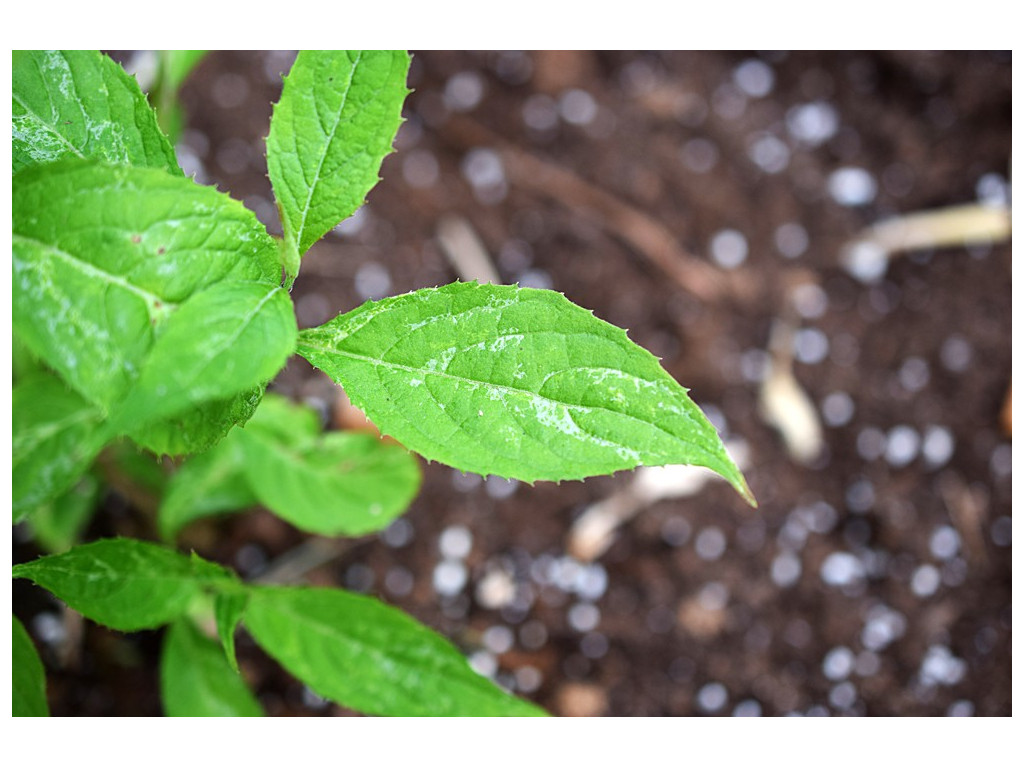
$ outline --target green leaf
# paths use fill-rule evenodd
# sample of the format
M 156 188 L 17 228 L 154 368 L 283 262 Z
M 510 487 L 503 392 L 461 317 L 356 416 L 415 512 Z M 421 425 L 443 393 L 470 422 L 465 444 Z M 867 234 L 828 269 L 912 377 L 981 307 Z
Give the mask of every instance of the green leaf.
M 363 203 L 367 193 L 377 183 L 380 164 L 390 150 L 401 121 L 401 108 L 408 91 L 405 83 L 409 65 L 409 55 L 400 51 L 301 51 L 285 80 L 281 100 L 275 107 L 267 143 L 268 171 L 281 214 L 288 254 L 285 260 L 297 268 L 298 258 L 335 225 L 352 214 Z
M 171 540 L 187 523 L 216 513 L 243 509 L 259 502 L 246 477 L 243 430 L 235 430 L 208 452 L 190 459 L 183 464 L 170 483 L 159 512 L 159 523 L 162 536 Z M 319 416 L 310 408 L 294 405 L 280 395 L 267 393 L 250 421 L 246 425 L 246 432 L 258 431 L 263 438 L 285 448 L 302 449 L 314 443 L 320 434 Z
M 707 467 L 726 478 L 751 504 L 754 499 L 710 422 L 651 354 L 631 342 L 624 331 L 602 321 L 556 292 L 516 287 L 457 283 L 368 303 L 321 326 L 301 332 L 298 352 L 344 387 L 350 398 L 374 423 L 412 450 L 461 470 L 516 478 L 527 481 L 576 479 L 644 465 L 691 464 Z
M 167 417 L 201 403 L 231 397 L 265 383 L 281 369 L 295 348 L 297 328 L 291 301 L 283 288 L 256 282 L 221 282 L 194 296 L 180 307 L 167 322 L 162 334 L 155 343 L 134 389 L 112 416 L 112 427 L 126 432 L 134 425 Z
M 12 717 L 37 717 L 50 715 L 46 695 L 46 684 L 44 668 L 38 653 L 26 629 L 17 617 L 12 617 Z
M 161 694 L 166 715 L 173 717 L 214 717 L 263 716 L 263 710 L 240 676 L 229 665 L 217 643 L 203 635 L 190 619 L 184 618 L 172 623 L 165 636 L 160 671 Z
M 92 620 L 120 631 L 133 631 L 161 626 L 183 614 L 191 602 L 202 594 L 204 586 L 214 580 L 214 575 L 196 566 L 191 559 L 161 546 L 132 539 L 106 539 L 76 547 L 65 553 L 47 556 L 13 567 L 14 578 L 27 578 L 51 592 L 72 608 Z
M 156 116 L 136 82 L 117 63 L 96 51 L 12 51 L 12 166 L 14 172 L 33 165 L 52 162 L 67 157 L 93 158 L 116 164 L 155 168 L 182 176 L 170 143 L 158 127 Z
M 472 669 L 462 655 L 446 640 L 402 612 L 371 598 L 333 589 L 253 587 L 244 620 L 247 628 L 262 648 L 319 695 L 368 714 L 404 716 L 513 716 L 545 714 L 538 707 L 505 693 Z
M 185 462 L 170 482 L 159 511 L 159 524 L 162 536 L 171 540 L 187 523 L 216 513 L 243 509 L 259 502 L 246 479 L 245 460 L 240 430 L 236 430 L 210 450 Z M 250 430 L 257 429 L 268 438 L 287 446 L 305 445 L 315 440 L 320 433 L 318 417 L 312 409 L 296 406 L 280 395 L 267 393 L 246 426 Z
M 262 398 L 265 389 L 262 385 L 227 399 L 203 402 L 187 410 L 157 421 L 135 426 L 127 435 L 140 446 L 159 455 L 176 456 L 203 452 L 215 446 L 234 426 L 244 424 L 254 413 Z
M 253 417 L 246 425 L 246 429 L 256 429 L 280 443 L 291 446 L 304 446 L 317 438 L 322 431 L 318 415 L 312 408 L 294 404 L 287 398 L 274 393 L 267 393 Z
M 66 551 L 79 542 L 82 534 L 92 518 L 103 486 L 93 474 L 86 473 L 74 486 L 57 498 L 32 511 L 28 519 L 32 530 L 34 540 L 47 552 L 54 553 Z
M 191 72 L 206 55 L 208 51 L 202 50 L 160 50 L 161 86 L 177 91 Z
M 40 505 L 54 499 L 69 489 L 85 472 L 111 434 L 102 424 L 102 415 L 99 410 L 65 387 L 63 383 L 49 374 L 38 374 L 14 386 L 12 394 L 12 487 L 14 519 L 15 523 Z
M 32 376 L 46 372 L 46 368 L 37 357 L 17 336 L 13 334 L 12 341 L 12 367 L 13 381 L 17 383 Z
M 276 245 L 250 211 L 217 191 L 157 170 L 99 165 L 92 161 L 68 161 L 24 170 L 13 179 L 12 223 L 14 236 L 13 317 L 15 330 L 24 343 L 84 397 L 108 410 L 119 404 L 137 377 L 160 329 L 181 303 L 194 294 L 220 281 L 258 281 L 275 286 L 281 281 Z
M 238 510 L 255 505 L 257 501 L 245 478 L 244 459 L 241 445 L 233 432 L 225 439 L 205 453 L 192 457 L 183 464 L 169 482 L 158 513 L 158 519 L 161 535 L 170 541 L 186 525 L 194 520 L 220 512 Z
M 244 449 L 241 462 L 248 484 L 262 503 L 284 519 L 304 530 L 325 535 L 358 535 L 383 528 L 407 507 L 417 492 L 421 478 L 418 462 L 403 448 L 368 434 L 332 432 L 321 436 L 318 417 L 311 408 L 294 404 L 279 396 L 268 398 L 245 428 L 230 435 Z
M 203 50 L 164 50 L 159 52 L 159 73 L 155 89 L 150 95 L 152 102 L 157 108 L 157 115 L 161 126 L 172 141 L 176 141 L 181 132 L 184 122 L 184 117 L 178 97 L 179 88 L 194 68 L 203 58 L 207 52 Z
M 421 478 L 417 461 L 403 447 L 382 441 L 373 434 L 329 432 L 319 440 L 302 447 L 291 447 L 279 442 L 257 429 L 246 428 L 239 436 L 245 455 L 245 470 L 248 483 L 262 503 L 281 517 L 303 530 L 324 535 L 360 535 L 384 528 L 407 508 L 418 490 Z
M 225 656 L 231 668 L 237 673 L 239 669 L 236 656 L 234 636 L 238 625 L 242 618 L 248 603 L 248 592 L 235 593 L 224 593 L 216 595 L 214 607 L 217 630 L 223 647 Z

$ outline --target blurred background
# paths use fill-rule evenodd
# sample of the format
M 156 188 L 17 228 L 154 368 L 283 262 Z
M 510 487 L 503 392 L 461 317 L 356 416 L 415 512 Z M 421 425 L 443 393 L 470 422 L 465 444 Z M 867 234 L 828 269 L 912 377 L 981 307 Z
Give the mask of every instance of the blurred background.
M 289 566 L 294 578 L 369 593 L 404 609 L 455 641 L 479 672 L 560 715 L 1010 715 L 1011 273 L 1010 239 L 1011 61 L 1009 53 L 832 53 L 422 52 L 413 56 L 404 126 L 367 205 L 312 249 L 293 290 L 300 327 L 315 326 L 369 299 L 468 278 L 556 289 L 655 353 L 718 427 L 761 505 L 752 510 L 726 485 L 689 470 L 623 472 L 611 478 L 530 486 L 426 464 L 423 491 L 408 513 L 380 535 L 338 544 L 307 538 L 276 517 L 257 511 L 194 524 L 181 541 L 253 578 Z M 245 202 L 275 234 L 281 232 L 266 173 L 264 137 L 294 52 L 214 52 L 202 59 L 179 93 L 184 113 L 177 151 L 185 171 Z M 46 645 L 53 714 L 160 714 L 156 673 L 160 634 L 118 635 L 89 624 L 75 628 L 44 592 L 16 583 L 30 631 Z M 349 714 L 311 694 L 242 635 L 238 647 L 243 671 L 270 714 Z M 367 428 L 336 385 L 296 357 L 271 388 L 312 405 L 337 428 Z M 126 496 L 112 491 L 89 531 L 94 536 L 136 532 L 140 513 Z M 115 58 L 144 75 L 147 54 L 115 51 Z

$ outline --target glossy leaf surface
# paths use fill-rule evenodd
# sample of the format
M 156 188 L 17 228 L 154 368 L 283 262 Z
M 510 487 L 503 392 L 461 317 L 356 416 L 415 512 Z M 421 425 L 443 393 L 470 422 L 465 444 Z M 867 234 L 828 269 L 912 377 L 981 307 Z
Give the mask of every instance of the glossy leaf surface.
M 168 320 L 162 334 L 155 342 L 133 390 L 112 416 L 114 427 L 126 432 L 133 425 L 170 416 L 192 406 L 241 394 L 267 382 L 280 370 L 294 350 L 297 330 L 292 303 L 283 288 L 255 282 L 221 282 L 190 298 Z
M 13 321 L 20 339 L 87 399 L 107 409 L 120 402 L 139 374 L 160 328 L 191 295 L 222 281 L 257 281 L 276 286 L 280 279 L 276 246 L 252 213 L 223 194 L 157 170 L 99 165 L 82 161 L 64 161 L 58 164 L 27 169 L 13 179 L 12 219 L 14 236 Z
M 182 176 L 172 146 L 159 128 L 155 114 L 134 78 L 126 74 L 120 65 L 97 51 L 12 51 L 12 164 L 14 172 L 33 165 L 52 162 L 67 157 L 92 158 L 110 163 L 156 168 Z
M 167 548 L 133 539 L 105 539 L 77 547 L 61 554 L 51 555 L 13 567 L 14 578 L 27 578 L 49 591 L 87 618 L 117 630 L 130 631 L 157 627 L 182 615 L 191 601 L 201 594 L 204 586 L 217 577 L 206 568 L 197 567 L 191 559 Z
M 391 146 L 401 121 L 401 108 L 408 91 L 405 83 L 410 56 L 402 51 L 301 51 L 285 80 L 281 100 L 275 107 L 267 143 L 267 157 L 269 174 L 282 219 L 290 275 L 297 271 L 298 259 L 324 234 L 356 210 L 377 181 L 382 159 L 392 151 Z
M 750 502 L 750 492 L 710 422 L 651 354 L 631 342 L 624 331 L 600 320 L 553 291 L 501 286 L 457 283 L 368 303 L 317 328 L 301 332 L 298 352 L 344 387 L 350 398 L 385 432 L 426 457 L 466 471 L 512 477 L 526 481 L 575 479 L 643 465 L 692 464 L 708 467 L 723 476 Z
M 263 587 L 253 589 L 244 622 L 261 647 L 319 695 L 368 714 L 407 716 L 503 716 L 544 715 L 538 707 L 505 693 L 471 668 L 465 658 L 446 640 L 402 612 L 370 598 L 334 589 Z

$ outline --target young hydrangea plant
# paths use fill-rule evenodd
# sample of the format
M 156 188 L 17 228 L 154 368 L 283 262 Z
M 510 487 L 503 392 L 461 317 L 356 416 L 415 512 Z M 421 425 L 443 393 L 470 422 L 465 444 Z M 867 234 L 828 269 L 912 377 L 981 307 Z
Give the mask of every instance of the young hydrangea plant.
M 340 590 L 248 584 L 228 569 L 172 547 L 182 526 L 200 517 L 261 504 L 306 532 L 356 536 L 384 528 L 407 508 L 421 482 L 416 454 L 466 471 L 532 481 L 574 479 L 647 465 L 696 464 L 720 473 L 751 504 L 754 499 L 711 424 L 651 354 L 630 342 L 625 333 L 552 291 L 468 282 L 432 287 L 358 306 L 319 327 L 298 331 L 289 291 L 311 246 L 363 203 L 400 126 L 410 57 L 405 52 L 301 52 L 287 77 L 267 138 L 267 163 L 284 237 L 272 238 L 251 212 L 228 196 L 185 177 L 146 97 L 119 65 L 97 52 L 22 51 L 13 54 L 13 307 L 16 382 L 13 393 L 13 522 L 28 521 L 49 555 L 14 567 L 14 577 L 32 580 L 93 621 L 123 632 L 167 626 L 161 665 L 164 708 L 170 715 L 260 715 L 261 707 L 238 673 L 233 639 L 240 623 L 269 655 L 321 696 L 366 713 L 401 715 L 531 715 L 544 713 L 475 673 L 455 646 L 405 614 L 374 599 Z M 125 443 L 158 455 L 191 456 L 163 486 L 157 524 L 164 543 L 118 538 L 74 546 L 101 487 L 89 468 L 103 450 L 124 452 Z M 393 442 L 360 433 L 322 432 L 314 413 L 264 392 L 267 384 L 296 352 L 330 376 Z M 43 669 L 30 639 L 14 619 L 14 714 L 46 714 Z M 175 91 L 195 53 L 189 52 L 161 82 Z

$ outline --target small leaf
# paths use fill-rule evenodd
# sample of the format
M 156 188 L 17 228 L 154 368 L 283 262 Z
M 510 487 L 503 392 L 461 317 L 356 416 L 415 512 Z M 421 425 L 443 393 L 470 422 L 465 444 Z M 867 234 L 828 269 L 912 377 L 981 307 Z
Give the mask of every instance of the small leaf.
M 106 539 L 76 547 L 62 554 L 52 555 L 13 567 L 14 578 L 27 578 L 51 592 L 75 610 L 94 621 L 120 631 L 133 631 L 156 627 L 182 615 L 190 603 L 202 593 L 204 585 L 211 582 L 212 575 L 199 572 L 189 558 L 161 546 L 132 539 Z
M 55 553 L 66 551 L 79 542 L 82 534 L 92 518 L 103 487 L 99 480 L 92 474 L 86 472 L 74 486 L 57 498 L 32 511 L 28 518 L 34 539 L 46 552 Z
M 191 72 L 208 53 L 204 50 L 160 50 L 161 87 L 165 87 L 175 92 L 179 89 Z
M 400 123 L 402 104 L 408 92 L 405 84 L 409 63 L 408 54 L 398 51 L 301 51 L 285 81 L 281 99 L 275 108 L 267 141 L 268 171 L 281 214 L 287 248 L 283 262 L 295 265 L 288 273 L 294 275 L 299 257 L 335 225 L 352 214 L 361 205 L 370 189 L 377 183 L 381 161 L 388 154 Z
M 418 491 L 421 477 L 416 459 L 400 446 L 382 441 L 373 434 L 329 432 L 318 441 L 299 448 L 289 447 L 256 428 L 247 428 L 239 434 L 245 457 L 245 470 L 248 483 L 262 503 L 281 517 L 303 530 L 324 535 L 359 535 L 382 529 L 406 509 Z
M 643 465 L 690 464 L 704 466 L 723 476 L 752 504 L 753 497 L 710 422 L 651 354 L 631 342 L 622 330 L 602 321 L 556 292 L 515 287 L 457 283 L 368 303 L 323 325 L 301 332 L 297 351 L 343 386 L 351 399 L 383 431 L 424 456 L 463 470 L 533 481 L 575 479 Z
M 333 589 L 253 587 L 244 622 L 256 641 L 285 668 L 321 696 L 368 714 L 407 716 L 529 716 L 545 714 L 538 707 L 505 693 L 474 671 L 451 643 L 400 611 L 371 598 Z
M 158 126 L 156 116 L 136 82 L 117 63 L 96 51 L 14 51 L 12 55 L 12 163 L 14 173 L 27 166 L 53 162 L 65 157 L 93 158 L 111 163 L 156 168 L 182 176 L 171 145 Z
M 69 489 L 85 472 L 111 434 L 102 424 L 102 414 L 52 375 L 38 374 L 14 386 L 12 394 L 12 485 L 14 521 L 18 521 L 38 506 L 55 499 Z
M 260 716 L 264 714 L 260 705 L 237 672 L 231 668 L 217 644 L 202 634 L 190 619 L 183 618 L 174 622 L 168 629 L 165 637 L 160 669 L 161 694 L 166 715 L 172 717 L 215 717 Z
M 295 348 L 297 329 L 291 301 L 283 288 L 255 282 L 221 282 L 194 296 L 182 305 L 167 322 L 162 335 L 154 344 L 135 387 L 112 416 L 112 428 L 125 432 L 136 425 L 167 417 L 202 403 L 234 396 L 269 381 L 282 367 Z
M 242 509 L 255 505 L 257 501 L 245 478 L 243 449 L 233 433 L 213 448 L 184 462 L 169 482 L 158 513 L 158 518 L 161 535 L 170 541 L 189 522 L 217 513 Z
M 155 105 L 160 125 L 172 142 L 176 142 L 184 125 L 184 116 L 178 96 L 179 89 L 194 68 L 203 58 L 207 52 L 203 50 L 164 50 L 159 52 L 159 72 L 155 87 L 150 93 L 150 100 Z
M 317 438 L 322 431 L 318 415 L 312 408 L 294 404 L 288 398 L 269 392 L 264 398 L 254 416 L 245 426 L 248 430 L 256 429 L 279 443 L 290 446 L 304 446 Z
M 238 593 L 222 593 L 217 595 L 215 599 L 215 618 L 218 632 L 224 651 L 225 656 L 231 668 L 238 674 L 239 670 L 236 656 L 234 636 L 238 625 L 242 618 L 248 602 L 248 594 L 244 592 Z
M 17 617 L 12 617 L 12 717 L 44 717 L 50 715 L 46 695 L 46 684 L 44 668 L 38 653 L 25 627 Z
M 273 287 L 281 283 L 276 245 L 250 211 L 216 190 L 152 169 L 106 166 L 91 162 L 69 160 L 24 170 L 13 178 L 12 221 L 14 237 L 13 322 L 20 339 L 79 393 L 107 410 L 119 404 L 136 379 L 160 329 L 181 303 L 194 294 L 222 281 L 259 281 Z
M 206 453 L 192 457 L 182 465 L 169 484 L 159 511 L 159 523 L 162 536 L 171 540 L 187 523 L 217 513 L 244 509 L 259 503 L 246 477 L 242 430 L 235 430 Z M 320 434 L 319 418 L 311 408 L 294 405 L 280 395 L 268 392 L 245 427 L 248 432 L 258 431 L 264 438 L 284 447 L 309 446 Z

